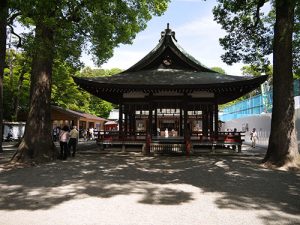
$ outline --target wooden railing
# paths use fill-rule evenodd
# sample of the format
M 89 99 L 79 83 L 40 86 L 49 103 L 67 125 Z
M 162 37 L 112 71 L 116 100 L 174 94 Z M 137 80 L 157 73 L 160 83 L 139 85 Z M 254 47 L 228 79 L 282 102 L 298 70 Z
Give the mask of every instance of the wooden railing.
M 243 139 L 244 135 L 245 137 L 244 132 L 218 132 L 218 134 L 209 135 L 205 135 L 200 131 L 198 132 L 192 132 L 190 136 L 192 140 L 197 140 L 205 142 L 206 141 L 214 141 L 237 142 L 244 141 Z M 102 140 L 108 139 L 113 140 L 146 140 L 146 132 L 144 131 L 134 132 L 130 132 L 108 131 L 95 131 L 94 133 L 95 139 Z M 164 138 L 164 136 L 159 136 L 156 138 Z
M 110 131 L 99 131 L 95 132 L 95 139 L 98 141 L 108 140 L 115 141 L 128 141 L 133 140 L 131 141 L 140 140 L 146 140 L 146 132 L 128 132 Z
M 185 140 L 183 137 L 170 137 L 168 138 L 159 136 L 154 138 L 149 135 L 147 137 L 146 132 L 130 132 L 108 131 L 96 131 L 95 134 L 96 141 L 103 144 L 114 144 L 131 145 L 133 144 L 144 145 L 148 152 L 150 153 L 150 149 L 160 152 L 161 151 L 168 151 L 173 148 L 176 144 L 181 147 L 176 148 L 178 152 L 182 152 L 184 147 L 188 153 L 193 146 L 202 146 L 204 145 L 213 149 L 216 148 L 229 146 L 233 149 L 237 148 L 239 153 L 241 150 L 242 143 L 244 140 L 244 132 L 218 132 L 218 134 L 209 134 L 206 136 L 201 132 L 192 132 L 190 137 L 189 135 Z

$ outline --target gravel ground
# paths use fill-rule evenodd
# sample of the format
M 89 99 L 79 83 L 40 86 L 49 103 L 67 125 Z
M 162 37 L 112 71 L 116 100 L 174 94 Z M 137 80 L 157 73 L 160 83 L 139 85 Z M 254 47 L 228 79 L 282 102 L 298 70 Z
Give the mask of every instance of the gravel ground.
M 295 172 L 275 171 L 262 168 L 257 165 L 262 156 L 250 155 L 228 156 L 212 156 L 170 157 L 166 156 L 144 157 L 137 154 L 91 154 L 87 152 L 65 161 L 58 161 L 34 167 L 10 170 L 0 170 L 0 225 L 7 225 L 162 225 L 228 225 L 240 224 L 245 225 L 277 225 L 300 224 L 300 174 Z

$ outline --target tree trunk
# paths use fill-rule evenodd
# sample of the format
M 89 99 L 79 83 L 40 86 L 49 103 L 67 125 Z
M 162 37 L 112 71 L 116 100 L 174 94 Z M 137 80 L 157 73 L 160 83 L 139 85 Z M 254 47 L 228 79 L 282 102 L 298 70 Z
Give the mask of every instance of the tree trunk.
M 0 152 L 3 152 L 2 144 L 3 138 L 3 79 L 5 63 L 6 47 L 6 30 L 8 13 L 7 0 L 1 0 L 0 3 Z
M 273 63 L 274 67 L 273 84 L 274 89 L 273 96 L 273 108 L 271 126 L 271 132 L 269 142 L 268 149 L 263 162 L 266 166 L 287 167 L 295 167 L 299 166 L 299 156 L 297 140 L 295 129 L 295 121 L 294 98 L 293 87 L 292 58 L 292 39 L 294 20 L 295 0 L 276 0 L 276 19 L 274 31 L 274 44 Z
M 26 124 L 24 136 L 15 155 L 13 156 L 12 161 L 15 161 L 27 163 L 36 163 L 56 160 L 58 153 L 52 140 L 51 133 L 51 110 L 50 103 L 52 79 L 52 71 L 54 48 L 54 30 L 50 28 L 45 24 L 40 22 L 36 25 L 35 44 L 35 51 L 33 56 L 31 77 L 30 100 L 30 108 Z

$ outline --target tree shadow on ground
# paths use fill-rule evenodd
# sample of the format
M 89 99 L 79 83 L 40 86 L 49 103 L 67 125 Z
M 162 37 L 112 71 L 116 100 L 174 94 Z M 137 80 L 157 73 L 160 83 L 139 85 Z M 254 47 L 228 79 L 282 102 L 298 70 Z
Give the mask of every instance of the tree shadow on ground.
M 68 200 L 90 196 L 102 198 L 110 198 L 114 196 L 136 194 L 140 196 L 139 203 L 144 204 L 178 205 L 188 203 L 195 199 L 194 193 L 185 187 L 187 185 L 202 193 L 221 193 L 219 197 L 214 202 L 219 208 L 244 210 L 259 209 L 270 210 L 270 215 L 261 218 L 267 222 L 273 219 L 287 225 L 290 218 L 272 213 L 274 209 L 295 216 L 300 216 L 300 173 L 275 171 L 258 167 L 258 158 L 237 156 L 193 157 L 144 157 L 92 154 L 94 155 L 82 155 L 66 161 L 58 161 L 30 168 L 17 169 L 0 173 L 0 210 L 15 210 L 22 209 L 33 210 L 50 208 Z M 300 223 L 300 219 L 293 222 Z

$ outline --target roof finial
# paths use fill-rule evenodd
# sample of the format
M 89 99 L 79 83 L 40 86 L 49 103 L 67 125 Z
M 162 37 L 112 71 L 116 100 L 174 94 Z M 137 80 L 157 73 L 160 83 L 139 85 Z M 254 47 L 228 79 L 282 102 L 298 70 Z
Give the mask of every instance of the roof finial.
M 167 29 L 164 30 L 166 31 L 162 31 L 161 34 L 161 39 L 160 40 L 166 36 L 166 35 L 169 36 L 173 37 L 175 41 L 177 41 L 175 37 L 175 32 L 170 29 L 169 23 L 167 23 Z

